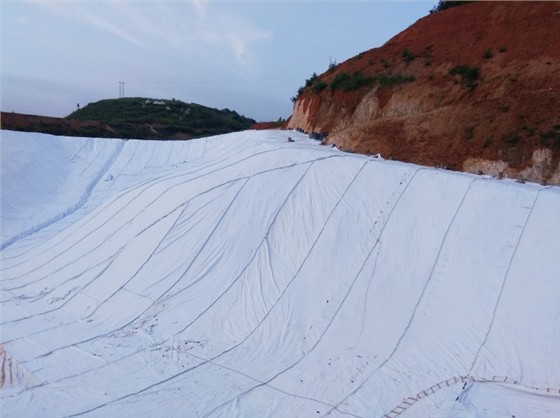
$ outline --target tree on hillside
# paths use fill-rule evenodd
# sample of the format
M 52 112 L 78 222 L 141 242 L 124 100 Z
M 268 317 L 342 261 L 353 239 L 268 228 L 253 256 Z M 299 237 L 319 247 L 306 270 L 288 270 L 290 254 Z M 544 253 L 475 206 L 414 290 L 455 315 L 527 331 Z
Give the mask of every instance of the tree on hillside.
M 443 0 L 439 0 L 438 4 L 431 9 L 429 13 L 434 13 L 454 7 L 459 6 L 470 3 L 472 3 L 472 1 L 457 1 Z

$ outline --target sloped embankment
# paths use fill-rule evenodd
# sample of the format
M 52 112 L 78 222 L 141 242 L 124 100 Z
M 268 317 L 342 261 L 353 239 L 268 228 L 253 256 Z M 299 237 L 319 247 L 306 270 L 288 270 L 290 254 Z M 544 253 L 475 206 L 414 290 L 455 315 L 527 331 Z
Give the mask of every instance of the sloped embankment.
M 414 416 L 514 415 L 543 416 L 560 413 L 557 353 L 560 349 L 558 290 L 560 218 L 560 191 L 556 188 L 450 172 L 345 153 L 319 145 L 302 134 L 275 131 L 253 131 L 181 142 L 93 140 L 77 150 L 67 139 L 3 131 L 2 138 L 3 180 L 14 184 L 14 195 L 2 196 L 4 202 L 17 202 L 22 213 L 35 213 L 34 206 L 67 208 L 79 194 L 63 188 L 43 191 L 31 185 L 50 173 L 34 159 L 52 151 L 51 176 L 82 172 L 91 180 L 101 171 L 88 166 L 106 167 L 85 201 L 61 218 L 34 217 L 17 225 L 24 232 L 2 250 L 2 347 L 34 378 L 14 389 L 0 391 L 3 412 L 8 416 L 120 416 L 124 415 L 207 416 L 380 416 L 404 411 Z M 34 151 L 27 154 L 16 152 L 23 143 Z M 2 225 L 11 223 L 2 211 Z

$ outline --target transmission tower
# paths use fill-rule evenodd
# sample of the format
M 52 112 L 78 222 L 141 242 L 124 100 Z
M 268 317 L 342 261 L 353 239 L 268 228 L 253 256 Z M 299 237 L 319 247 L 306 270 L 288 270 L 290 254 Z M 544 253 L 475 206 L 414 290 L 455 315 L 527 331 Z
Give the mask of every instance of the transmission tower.
M 117 82 L 119 83 L 119 98 L 123 98 L 124 96 L 124 82 L 122 81 Z

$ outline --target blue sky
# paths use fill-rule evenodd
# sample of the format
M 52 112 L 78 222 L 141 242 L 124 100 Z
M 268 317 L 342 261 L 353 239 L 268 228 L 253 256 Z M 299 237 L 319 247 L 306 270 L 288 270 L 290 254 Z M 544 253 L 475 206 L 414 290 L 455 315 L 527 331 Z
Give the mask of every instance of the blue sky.
M 124 81 L 125 96 L 131 97 L 174 98 L 221 109 L 228 108 L 260 121 L 288 118 L 293 108 L 290 99 L 313 72 L 320 74 L 326 70 L 330 62 L 342 62 L 366 50 L 379 46 L 429 12 L 438 1 L 413 2 L 333 1 L 120 1 L 5 1 L 1 2 L 2 14 L 2 110 L 61 117 L 88 103 L 119 96 L 119 81 Z

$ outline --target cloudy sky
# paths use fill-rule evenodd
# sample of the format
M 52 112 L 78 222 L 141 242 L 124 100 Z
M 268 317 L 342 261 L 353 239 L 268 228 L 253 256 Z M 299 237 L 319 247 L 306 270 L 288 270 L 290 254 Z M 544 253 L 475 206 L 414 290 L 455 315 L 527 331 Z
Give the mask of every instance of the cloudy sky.
M 340 63 L 366 50 L 379 46 L 429 12 L 438 1 L 409 2 L 285 0 L 236 1 L 220 0 L 168 1 L 145 0 L 141 1 L 51 1 L 3 0 L 0 4 L 2 19 L 2 110 L 59 117 L 66 116 L 80 106 L 103 99 L 119 97 L 119 81 L 124 81 L 124 96 L 183 100 L 221 109 L 228 108 L 259 121 L 275 120 L 288 117 L 292 110 L 291 98 L 311 74 L 324 72 L 331 62 Z

